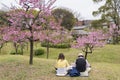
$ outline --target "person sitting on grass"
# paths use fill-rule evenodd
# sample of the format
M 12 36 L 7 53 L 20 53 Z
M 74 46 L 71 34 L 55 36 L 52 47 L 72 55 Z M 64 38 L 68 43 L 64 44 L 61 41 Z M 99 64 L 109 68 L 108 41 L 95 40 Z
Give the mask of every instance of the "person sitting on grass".
M 85 59 L 83 54 L 81 53 L 79 53 L 78 56 L 78 58 L 77 58 L 75 63 L 76 67 L 76 69 L 80 72 L 80 76 L 88 76 L 89 71 L 90 73 L 91 67 L 87 60 Z
M 58 60 L 57 60 L 55 65 L 56 73 L 57 76 L 65 76 L 67 74 L 67 70 L 69 66 L 69 64 L 67 60 L 66 61 L 65 57 L 63 53 L 60 53 L 58 57 Z

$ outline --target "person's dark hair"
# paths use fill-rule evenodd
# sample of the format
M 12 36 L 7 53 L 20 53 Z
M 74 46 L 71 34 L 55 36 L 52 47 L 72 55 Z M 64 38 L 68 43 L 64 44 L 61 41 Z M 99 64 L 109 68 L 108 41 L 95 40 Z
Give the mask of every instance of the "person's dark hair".
M 58 57 L 58 61 L 60 59 L 64 60 L 65 58 L 64 54 L 62 53 L 60 53 Z

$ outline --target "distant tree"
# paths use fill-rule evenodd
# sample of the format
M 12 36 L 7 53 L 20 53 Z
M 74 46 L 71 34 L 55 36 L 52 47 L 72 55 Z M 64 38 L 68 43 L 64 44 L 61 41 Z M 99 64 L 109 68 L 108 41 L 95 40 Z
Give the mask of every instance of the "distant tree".
M 71 38 L 71 36 L 67 33 L 69 32 L 64 31 L 62 34 L 61 31 L 56 31 L 48 30 L 44 30 L 43 32 L 42 30 L 41 36 L 43 36 L 45 37 L 41 39 L 43 39 L 42 42 L 44 42 L 46 44 L 47 52 L 47 59 L 49 56 L 49 49 L 50 51 L 49 47 L 50 49 L 50 44 L 57 45 L 55 44 L 59 44 L 62 43 L 60 44 L 64 43 L 68 43 Z
M 119 18 L 120 14 L 120 0 L 92 0 L 97 3 L 98 3 L 102 1 L 105 1 L 105 4 L 98 9 L 98 11 L 94 11 L 93 14 L 95 16 L 100 15 L 98 14 L 102 14 L 102 17 L 100 17 L 104 20 L 111 21 L 113 21 L 118 27 L 119 30 L 120 22 L 120 16 Z
M 105 4 L 98 9 L 98 11 L 94 11 L 93 14 L 93 15 L 98 16 L 96 15 L 102 14 L 102 18 L 101 16 L 102 20 L 105 20 L 111 22 L 111 21 L 117 26 L 115 27 L 119 27 L 117 29 L 119 32 L 120 28 L 120 0 L 93 0 L 93 1 L 98 3 L 102 1 L 105 1 Z M 117 43 L 114 44 L 116 44 L 120 41 L 117 41 L 119 36 L 119 35 L 114 36 L 117 37 L 113 39 L 116 41 L 112 41 Z M 115 40 L 115 39 L 116 39 L 117 40 Z
M 110 24 L 109 33 L 109 38 L 111 38 L 112 43 L 115 44 L 119 43 L 119 41 L 118 43 L 119 39 L 118 35 L 120 35 L 120 30 L 118 30 L 118 26 L 117 28 L 116 24 L 112 23 Z
M 109 23 L 105 20 L 101 19 L 97 20 L 93 20 L 91 23 L 91 27 L 97 29 L 103 29 L 103 26 L 105 22 L 107 27 Z
M 0 26 L 9 25 L 9 21 L 7 20 L 8 16 L 7 17 L 7 12 L 1 11 L 0 12 Z
M 93 20 L 91 23 L 91 27 L 96 29 L 101 28 L 102 28 L 102 22 L 101 24 L 100 20 Z
M 106 39 L 105 41 L 105 36 L 102 31 L 92 31 L 94 32 L 90 32 L 87 36 L 78 37 L 75 43 L 72 44 L 72 47 L 75 48 L 81 49 L 84 53 L 85 51 L 85 59 L 87 59 L 87 55 L 88 53 L 92 53 L 94 48 L 98 47 L 102 47 L 105 43 Z
M 4 37 L 2 38 L 5 42 L 9 42 L 8 41 L 13 43 L 13 45 L 15 49 L 15 54 L 18 54 L 18 50 L 19 46 L 24 45 L 22 44 L 26 44 L 24 43 L 28 40 L 26 40 L 26 36 L 25 32 L 24 32 L 18 27 L 4 27 L 3 29 L 3 33 L 5 34 L 1 35 Z M 21 53 L 22 51 L 23 52 L 23 49 L 21 49 Z M 23 53 L 22 53 L 22 54 L 23 54 Z
M 4 28 L 0 27 L 0 52 L 1 54 L 1 50 L 5 42 L 3 39 L 3 29 Z
M 52 11 L 53 16 L 55 17 L 56 21 L 61 21 L 61 26 L 62 26 L 67 29 L 70 30 L 71 30 L 74 25 L 75 25 L 76 19 L 77 18 L 75 18 L 73 13 L 67 9 L 59 8 L 55 9 Z
M 56 22 L 53 16 L 44 16 L 44 20 L 45 18 L 47 22 L 41 26 L 43 26 L 43 27 L 39 35 L 39 38 L 41 42 L 45 42 L 47 45 L 46 49 L 47 47 L 47 52 L 46 50 L 47 54 L 47 60 L 49 56 L 49 44 L 51 43 L 56 44 L 60 42 L 60 39 L 57 38 L 57 36 L 61 35 L 59 34 L 61 29 L 60 23 L 54 23 Z
M 80 13 L 81 12 L 73 12 L 74 15 L 77 21 L 84 19 L 83 18 Z

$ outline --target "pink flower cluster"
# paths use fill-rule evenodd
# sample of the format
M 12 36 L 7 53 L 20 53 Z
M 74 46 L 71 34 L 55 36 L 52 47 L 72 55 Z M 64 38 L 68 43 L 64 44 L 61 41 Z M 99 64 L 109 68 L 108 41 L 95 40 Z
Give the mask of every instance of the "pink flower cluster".
M 87 36 L 84 36 L 77 38 L 76 42 L 73 44 L 72 43 L 72 47 L 77 48 L 85 48 L 87 46 L 94 48 L 95 47 L 100 47 L 104 45 L 105 43 L 105 37 L 103 33 L 101 32 L 103 31 L 92 31 L 94 32 L 90 32 Z

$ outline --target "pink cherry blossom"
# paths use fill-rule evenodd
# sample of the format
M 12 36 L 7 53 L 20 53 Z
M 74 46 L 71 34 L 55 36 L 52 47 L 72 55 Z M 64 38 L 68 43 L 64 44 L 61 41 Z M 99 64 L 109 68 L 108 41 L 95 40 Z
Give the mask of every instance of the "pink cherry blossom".
M 105 45 L 106 41 L 106 39 L 102 31 L 92 31 L 94 32 L 90 32 L 87 36 L 78 37 L 76 41 L 77 42 L 74 42 L 71 46 L 74 48 L 81 48 L 84 53 L 85 51 L 86 55 L 85 53 L 85 58 L 87 58 L 87 53 L 88 53 L 92 53 L 92 50 L 96 47 L 101 47 Z M 89 52 L 88 51 L 89 48 Z

